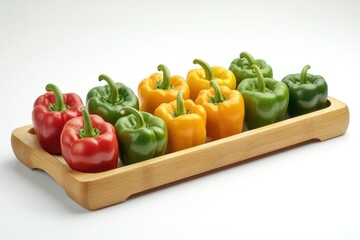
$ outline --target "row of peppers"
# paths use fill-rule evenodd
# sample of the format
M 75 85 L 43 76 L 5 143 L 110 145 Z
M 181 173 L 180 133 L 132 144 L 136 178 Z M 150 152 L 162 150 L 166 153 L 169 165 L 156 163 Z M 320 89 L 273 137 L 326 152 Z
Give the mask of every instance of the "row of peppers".
M 121 83 L 116 83 L 109 77 L 103 74 L 99 76 L 99 81 L 105 80 L 108 85 L 95 87 L 88 92 L 85 107 L 80 97 L 74 93 L 63 94 L 55 84 L 46 85 L 47 93 L 38 97 L 35 101 L 32 113 L 32 119 L 37 138 L 42 148 L 50 154 L 61 154 L 72 169 L 83 172 L 99 172 L 117 168 L 119 157 L 124 166 L 169 153 L 205 143 L 208 136 L 212 141 L 243 132 L 244 121 L 248 129 L 253 129 L 274 123 L 285 119 L 287 112 L 291 118 L 326 107 L 328 88 L 323 76 L 308 74 L 309 65 L 305 66 L 299 74 L 289 74 L 280 81 L 273 79 L 272 67 L 261 59 L 254 59 L 248 52 L 243 52 L 231 64 L 228 69 L 220 66 L 212 66 L 200 59 L 196 59 L 192 62 L 201 66 L 188 72 L 186 80 L 180 76 L 171 76 L 168 68 L 162 64 L 157 67 L 159 71 L 142 80 L 138 86 L 138 96 L 128 87 Z

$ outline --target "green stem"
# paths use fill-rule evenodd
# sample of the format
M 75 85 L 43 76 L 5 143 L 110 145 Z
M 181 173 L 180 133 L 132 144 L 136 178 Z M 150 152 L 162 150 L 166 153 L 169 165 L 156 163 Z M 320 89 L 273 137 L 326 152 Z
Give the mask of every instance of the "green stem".
M 97 128 L 93 128 L 91 120 L 89 113 L 84 106 L 81 110 L 82 110 L 82 114 L 84 121 L 84 128 L 80 130 L 80 137 L 83 138 L 91 137 L 95 137 L 99 135 L 99 131 Z
M 214 92 L 215 94 L 213 98 L 211 100 L 212 103 L 217 104 L 221 103 L 225 100 L 223 96 L 222 95 L 220 88 L 218 84 L 215 80 L 211 80 L 210 83 L 210 85 L 214 88 Z
M 133 114 L 135 117 L 135 124 L 134 128 L 136 129 L 138 128 L 142 128 L 146 126 L 145 121 L 143 117 L 139 111 L 132 107 L 126 106 L 125 106 L 121 108 L 120 112 L 122 115 L 129 114 Z
M 65 105 L 64 100 L 64 98 L 59 88 L 54 84 L 50 83 L 51 84 L 47 84 L 45 88 L 47 91 L 51 91 L 54 93 L 55 97 L 55 103 L 49 106 L 49 109 L 52 111 L 56 111 L 60 112 L 69 109 L 69 107 Z
M 110 91 L 109 95 L 108 100 L 110 103 L 115 103 L 119 102 L 120 96 L 119 98 L 119 94 L 116 83 L 108 76 L 104 74 L 101 74 L 98 79 L 99 79 L 99 81 L 105 80 L 109 86 L 110 87 Z
M 307 65 L 304 66 L 301 72 L 300 79 L 300 84 L 302 84 L 306 83 L 307 79 L 307 72 L 309 68 L 310 70 L 311 66 L 307 64 Z
M 186 110 L 185 105 L 183 97 L 182 91 L 178 91 L 176 102 L 177 102 L 177 107 L 174 112 L 175 117 L 182 115 L 188 114 L 187 113 L 187 108 Z
M 158 70 L 163 72 L 163 79 L 160 84 L 159 87 L 161 89 L 166 90 L 170 89 L 170 85 L 171 83 L 170 78 L 170 74 L 169 70 L 165 65 L 161 64 L 158 66 Z
M 258 82 L 257 80 L 258 86 L 258 91 L 264 93 L 266 89 L 265 82 L 263 75 L 261 72 L 260 68 L 256 65 L 255 64 L 250 67 L 255 71 L 255 72 L 257 76 Z
M 256 62 L 252 55 L 251 55 L 247 52 L 241 52 L 240 54 L 240 58 L 246 58 L 248 62 L 248 64 L 249 66 L 256 65 Z
M 209 81 L 214 79 L 213 73 L 211 68 L 209 64 L 203 60 L 199 59 L 194 59 L 193 62 L 194 64 L 198 64 L 204 69 L 205 73 L 205 79 L 209 80 Z

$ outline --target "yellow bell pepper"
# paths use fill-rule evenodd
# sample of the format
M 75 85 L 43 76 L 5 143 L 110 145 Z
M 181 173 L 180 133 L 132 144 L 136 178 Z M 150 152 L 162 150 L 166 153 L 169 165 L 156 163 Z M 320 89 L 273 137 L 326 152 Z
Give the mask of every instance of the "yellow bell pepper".
M 196 59 L 192 62 L 195 64 L 199 64 L 202 68 L 192 69 L 188 72 L 186 80 L 189 86 L 190 90 L 190 97 L 194 102 L 198 95 L 201 90 L 210 88 L 210 80 L 214 80 L 221 86 L 227 86 L 232 90 L 236 89 L 236 79 L 234 74 L 229 70 L 223 67 L 219 66 L 215 66 L 211 67 L 204 61 L 200 59 Z
M 168 103 L 175 100 L 179 91 L 182 91 L 184 99 L 188 99 L 190 96 L 190 90 L 188 85 L 186 81 L 183 77 L 179 76 L 171 76 L 168 69 L 165 65 L 161 64 L 158 66 L 158 70 L 163 72 L 163 74 L 159 73 L 154 73 L 148 78 L 143 79 L 138 86 L 138 94 L 140 107 L 140 111 L 145 111 L 153 114 L 156 108 L 162 103 Z
M 245 109 L 244 100 L 240 92 L 236 90 L 232 90 L 225 86 L 219 86 L 216 81 L 212 80 L 210 82 L 212 88 L 206 89 L 201 91 L 196 99 L 195 104 L 202 105 L 205 109 L 207 113 L 207 133 L 211 140 L 215 140 L 237 134 L 242 132 L 245 114 Z
M 168 130 L 168 152 L 173 152 L 177 151 L 198 145 L 205 143 L 207 134 L 206 133 L 206 119 L 207 115 L 205 109 L 201 105 L 197 105 L 190 99 L 184 100 L 182 96 L 182 92 L 180 90 L 177 95 L 177 100 L 173 101 L 169 103 L 164 103 L 159 106 L 155 111 L 154 115 L 164 120 L 167 126 Z

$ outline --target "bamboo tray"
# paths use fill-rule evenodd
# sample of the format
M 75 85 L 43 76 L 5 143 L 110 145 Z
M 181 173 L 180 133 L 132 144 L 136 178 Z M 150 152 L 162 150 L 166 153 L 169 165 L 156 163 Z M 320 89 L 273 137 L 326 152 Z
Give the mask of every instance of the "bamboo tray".
M 151 189 L 173 182 L 216 169 L 277 150 L 314 139 L 322 141 L 345 134 L 349 123 L 349 112 L 347 104 L 328 96 L 328 107 L 324 109 L 300 116 L 292 118 L 260 128 L 243 132 L 239 134 L 180 151 L 168 154 L 142 162 L 99 173 L 82 173 L 70 169 L 62 157 L 48 154 L 39 145 L 32 125 L 24 126 L 13 130 L 11 137 L 12 148 L 17 158 L 30 169 L 42 169 L 57 181 L 63 188 L 70 198 L 88 210 L 94 210 L 123 202 L 131 195 Z

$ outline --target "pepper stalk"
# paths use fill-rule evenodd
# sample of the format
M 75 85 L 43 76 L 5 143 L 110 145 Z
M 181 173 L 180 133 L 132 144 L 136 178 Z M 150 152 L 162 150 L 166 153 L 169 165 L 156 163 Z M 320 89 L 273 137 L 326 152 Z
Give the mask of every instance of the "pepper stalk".
M 169 70 L 164 64 L 160 64 L 157 68 L 158 70 L 163 72 L 163 80 L 155 87 L 159 89 L 167 90 L 171 89 L 171 84 L 170 75 L 171 77 Z
M 307 65 L 304 66 L 301 72 L 300 79 L 300 85 L 303 84 L 305 84 L 307 80 L 307 72 L 309 68 L 310 70 L 311 66 L 307 64 Z
M 225 101 L 225 99 L 218 84 L 215 80 L 211 80 L 210 83 L 210 84 L 214 89 L 214 93 L 215 95 L 210 98 L 210 102 L 214 104 L 219 104 Z
M 59 88 L 54 84 L 50 83 L 51 84 L 47 84 L 45 88 L 47 91 L 51 91 L 54 93 L 55 97 L 55 103 L 54 103 L 49 106 L 49 110 L 51 111 L 55 111 L 59 112 L 64 111 L 69 109 L 70 107 L 64 103 L 64 98 Z
M 120 98 L 118 90 L 116 85 L 114 81 L 108 76 L 104 74 L 102 74 L 98 77 L 99 81 L 105 80 L 109 86 L 110 90 L 108 97 L 108 101 L 113 104 L 114 104 L 120 101 Z
M 244 58 L 247 59 L 248 63 L 249 66 L 256 65 L 258 64 L 256 62 L 252 55 L 247 52 L 241 52 L 240 54 L 240 58 Z
M 98 129 L 97 128 L 93 128 L 91 120 L 89 113 L 84 106 L 82 109 L 81 109 L 84 121 L 84 125 L 83 129 L 80 129 L 80 136 L 81 138 L 94 137 L 98 136 L 100 133 Z
M 136 129 L 141 128 L 146 126 L 144 118 L 142 116 L 139 111 L 132 107 L 131 107 L 126 106 L 121 108 L 120 112 L 122 115 L 129 114 L 133 114 L 135 118 L 135 122 L 134 129 Z
M 187 114 L 188 112 L 185 106 L 184 100 L 183 98 L 182 91 L 178 91 L 176 102 L 177 106 L 175 110 L 174 111 L 174 116 L 176 117 Z
M 262 73 L 261 72 L 260 68 L 256 65 L 255 64 L 250 67 L 255 71 L 255 72 L 257 76 L 257 79 L 258 91 L 264 93 L 266 90 L 265 81 Z
M 194 59 L 193 62 L 194 64 L 198 64 L 204 69 L 205 73 L 205 79 L 210 80 L 208 81 L 215 79 L 211 68 L 209 64 L 203 60 L 199 59 Z

